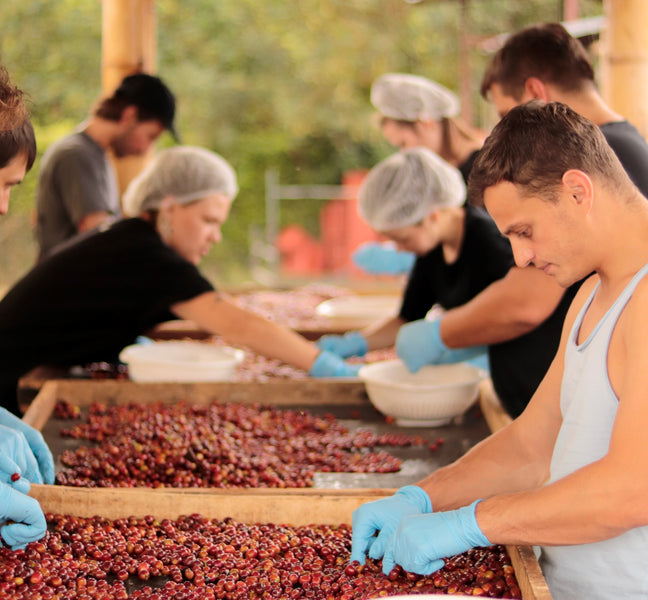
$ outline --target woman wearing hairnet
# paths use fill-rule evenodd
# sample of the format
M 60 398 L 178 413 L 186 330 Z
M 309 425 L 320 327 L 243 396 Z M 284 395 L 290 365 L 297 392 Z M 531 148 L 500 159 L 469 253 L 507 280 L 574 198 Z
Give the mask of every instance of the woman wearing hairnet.
M 371 102 L 380 115 L 379 126 L 385 138 L 394 146 L 401 150 L 417 147 L 426 147 L 460 170 L 465 182 L 467 182 L 470 170 L 484 139 L 481 133 L 457 119 L 460 106 L 458 98 L 451 91 L 439 84 L 424 77 L 402 73 L 387 73 L 376 79 L 371 88 Z M 368 243 L 359 248 L 353 256 L 354 263 L 368 272 L 379 274 L 398 274 L 408 272 L 416 257 L 411 253 L 394 251 L 393 246 Z
M 392 155 L 372 169 L 360 189 L 358 201 L 360 214 L 373 229 L 389 238 L 402 250 L 413 253 L 417 258 L 408 280 L 399 314 L 362 331 L 349 332 L 343 336 L 324 336 L 317 342 L 320 347 L 345 357 L 364 354 L 369 350 L 392 346 L 401 327 L 406 323 L 423 319 L 434 304 L 439 304 L 446 310 L 466 303 L 490 284 L 504 276 L 514 262 L 509 242 L 500 235 L 495 225 L 483 209 L 465 204 L 466 187 L 459 171 L 426 148 L 412 148 Z M 476 346 L 454 351 L 446 349 L 437 362 L 454 362 L 485 355 L 485 347 Z
M 220 156 L 201 148 L 177 146 L 160 152 L 130 185 L 124 197 L 125 214 L 134 215 L 74 241 L 36 266 L 8 292 L 0 304 L 0 377 L 2 405 L 17 413 L 16 386 L 18 378 L 37 365 L 54 364 L 69 366 L 96 361 L 115 361 L 122 349 L 157 324 L 176 318 L 191 320 L 203 329 L 223 336 L 229 343 L 246 346 L 263 355 L 281 360 L 308 371 L 313 377 L 354 376 L 358 370 L 293 332 L 240 307 L 215 290 L 210 282 L 201 275 L 197 266 L 213 244 L 221 240 L 221 227 L 227 218 L 231 204 L 238 190 L 234 171 Z
M 546 372 L 557 350 L 565 314 L 578 288 L 565 290 L 541 269 L 515 266 L 509 241 L 500 235 L 494 223 L 483 210 L 464 202 L 463 180 L 457 171 L 427 149 L 415 148 L 395 154 L 375 167 L 364 182 L 359 195 L 360 213 L 373 227 L 396 242 L 399 247 L 418 255 L 407 285 L 399 316 L 363 331 L 321 338 L 319 346 L 345 357 L 395 343 L 397 353 L 410 371 L 415 372 L 425 365 L 465 360 L 482 345 L 488 346 L 488 363 L 495 392 L 510 416 L 516 417 L 521 414 Z M 435 302 L 447 309 L 435 319 L 425 319 L 426 313 Z

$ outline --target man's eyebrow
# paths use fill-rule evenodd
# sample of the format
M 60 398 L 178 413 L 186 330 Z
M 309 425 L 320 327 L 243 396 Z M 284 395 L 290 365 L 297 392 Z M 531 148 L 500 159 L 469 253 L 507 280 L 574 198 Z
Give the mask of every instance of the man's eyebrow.
M 523 225 L 520 223 L 515 223 L 511 225 L 506 229 L 506 230 L 502 232 L 502 235 L 506 236 L 510 236 L 515 230 L 520 228 Z

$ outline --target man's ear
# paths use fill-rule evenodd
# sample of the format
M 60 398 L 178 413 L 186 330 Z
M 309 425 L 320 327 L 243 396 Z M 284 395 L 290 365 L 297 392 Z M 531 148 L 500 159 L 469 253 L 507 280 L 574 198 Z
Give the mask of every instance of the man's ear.
M 565 172 L 562 177 L 562 182 L 565 190 L 569 196 L 576 204 L 589 211 L 592 205 L 594 197 L 594 187 L 591 178 L 584 172 L 576 169 L 572 169 Z
M 543 81 L 536 77 L 529 77 L 525 82 L 525 91 L 526 95 L 531 97 L 531 99 L 536 99 L 541 100 L 546 103 L 550 101 L 547 87 Z
M 129 105 L 123 109 L 119 120 L 120 124 L 131 125 L 137 123 L 138 119 L 138 111 L 137 107 L 133 105 Z

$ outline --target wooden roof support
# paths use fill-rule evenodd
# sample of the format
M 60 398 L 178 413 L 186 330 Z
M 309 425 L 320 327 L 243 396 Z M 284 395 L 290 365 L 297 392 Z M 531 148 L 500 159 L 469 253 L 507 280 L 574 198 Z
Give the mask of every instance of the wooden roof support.
M 636 126 L 644 137 L 648 138 L 648 36 L 646 36 L 646 23 L 648 23 L 648 3 L 643 0 L 604 0 L 604 12 L 606 16 L 606 26 L 602 32 L 600 53 L 601 93 L 612 109 L 624 116 Z
M 111 94 L 125 76 L 138 72 L 155 73 L 157 57 L 155 0 L 102 0 L 102 88 L 105 95 Z M 141 169 L 150 156 L 144 157 L 130 157 L 113 160 L 117 172 L 120 188 L 123 192 L 131 180 Z

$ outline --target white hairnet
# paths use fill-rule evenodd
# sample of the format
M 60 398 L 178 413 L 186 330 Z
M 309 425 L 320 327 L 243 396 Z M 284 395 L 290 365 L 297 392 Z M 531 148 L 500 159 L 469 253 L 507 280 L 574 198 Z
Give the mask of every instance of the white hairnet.
M 371 101 L 374 106 L 382 115 L 394 119 L 409 121 L 439 121 L 443 118 L 455 117 L 459 112 L 460 104 L 455 94 L 441 85 L 424 77 L 402 73 L 389 73 L 381 76 L 373 83 L 371 90 Z
M 426 148 L 418 147 L 396 153 L 382 161 L 371 170 L 360 188 L 358 198 L 358 209 L 362 218 L 376 231 L 383 231 L 417 224 L 433 211 L 440 208 L 461 206 L 465 201 L 466 187 L 460 171 Z
M 123 198 L 123 213 L 128 216 L 136 216 L 145 211 L 158 209 L 165 197 L 172 196 L 179 204 L 186 204 L 216 193 L 222 193 L 232 200 L 238 192 L 238 187 L 233 169 L 222 157 L 204 148 L 189 146 L 176 146 L 161 151 L 128 186 Z

